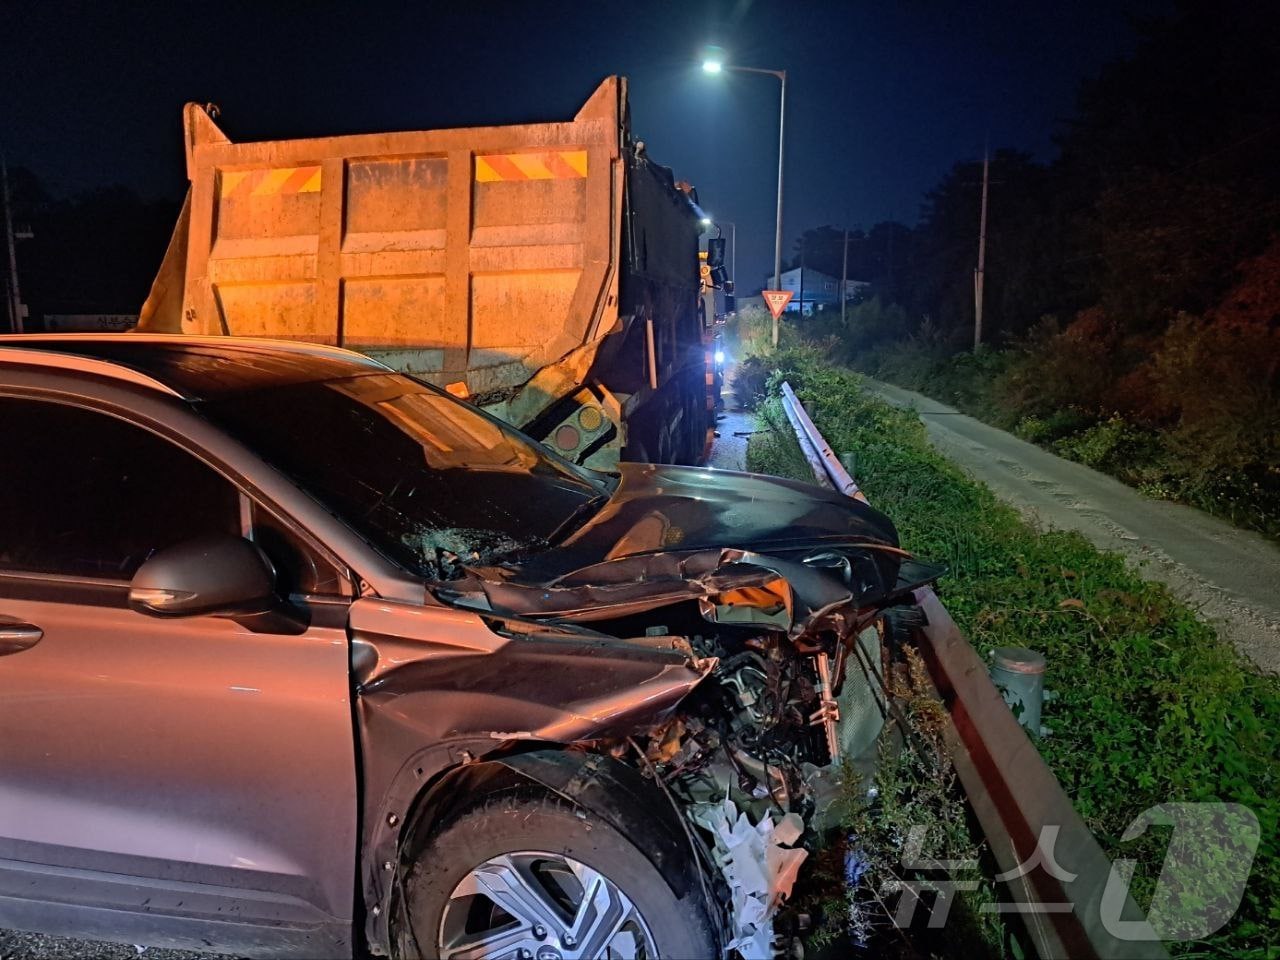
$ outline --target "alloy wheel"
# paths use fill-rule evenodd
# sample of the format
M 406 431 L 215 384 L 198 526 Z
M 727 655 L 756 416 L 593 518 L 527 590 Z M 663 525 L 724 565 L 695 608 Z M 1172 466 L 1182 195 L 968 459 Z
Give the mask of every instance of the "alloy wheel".
M 442 915 L 437 947 L 442 960 L 613 960 L 651 960 L 658 957 L 652 935 L 637 908 L 616 883 L 602 873 L 568 856 L 539 852 L 517 852 L 494 857 L 472 870 L 454 889 Z

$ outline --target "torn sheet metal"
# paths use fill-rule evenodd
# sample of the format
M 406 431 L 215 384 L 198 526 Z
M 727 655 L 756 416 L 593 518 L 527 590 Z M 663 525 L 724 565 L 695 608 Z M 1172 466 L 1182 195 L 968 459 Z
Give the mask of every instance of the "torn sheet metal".
M 482 623 L 477 614 L 409 606 L 362 598 L 351 605 L 353 660 L 360 709 L 424 742 L 510 733 L 500 739 L 538 739 L 564 743 L 629 730 L 635 725 L 661 717 L 716 668 L 715 658 L 698 659 L 682 637 L 648 637 L 626 640 L 595 633 L 497 620 Z
M 861 606 L 850 585 L 824 568 L 816 568 L 805 563 L 733 549 L 699 551 L 691 554 L 650 554 L 598 565 L 562 578 L 552 584 L 531 585 L 512 580 L 502 582 L 476 577 L 449 585 L 460 594 L 479 594 L 484 608 L 531 616 L 590 622 L 643 612 L 683 601 L 698 601 L 709 621 L 718 622 L 729 601 L 767 594 L 766 619 L 794 633 L 804 631 L 814 619 L 836 609 Z M 786 610 L 785 623 L 777 623 L 776 607 Z

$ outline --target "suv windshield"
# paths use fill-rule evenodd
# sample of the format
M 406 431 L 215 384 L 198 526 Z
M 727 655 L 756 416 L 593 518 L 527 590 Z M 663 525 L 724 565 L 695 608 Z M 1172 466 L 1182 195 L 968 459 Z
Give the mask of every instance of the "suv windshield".
M 451 576 L 459 561 L 486 563 L 545 547 L 560 529 L 608 492 L 602 480 L 579 469 L 508 426 L 437 389 L 404 376 L 387 373 L 285 385 L 212 399 L 197 405 L 203 415 L 246 444 L 334 512 L 383 553 L 413 572 L 433 580 Z

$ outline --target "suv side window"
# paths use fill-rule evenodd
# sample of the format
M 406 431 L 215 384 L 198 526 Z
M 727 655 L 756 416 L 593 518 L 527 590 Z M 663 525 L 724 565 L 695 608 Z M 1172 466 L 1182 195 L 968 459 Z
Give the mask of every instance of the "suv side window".
M 214 533 L 240 534 L 239 494 L 232 484 L 194 456 L 151 432 L 107 414 L 51 402 L 0 397 L 0 570 L 126 581 L 153 552 L 191 538 Z

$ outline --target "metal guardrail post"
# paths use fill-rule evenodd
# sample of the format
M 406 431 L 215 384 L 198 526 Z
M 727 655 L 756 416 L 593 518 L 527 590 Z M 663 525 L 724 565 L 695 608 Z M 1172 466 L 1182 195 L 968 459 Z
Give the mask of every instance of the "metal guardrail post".
M 1159 959 L 1169 957 L 1162 943 L 1122 940 L 1108 930 L 1102 918 L 1102 897 L 1113 866 L 992 682 L 984 662 L 960 631 L 931 587 L 916 592 L 916 599 L 928 623 L 917 631 L 918 644 L 939 695 L 952 721 L 945 733 L 961 783 L 988 842 L 1013 903 L 1000 905 L 1001 912 L 1019 915 L 1038 955 L 1043 958 Z M 809 417 L 788 383 L 782 384 L 783 404 L 803 450 L 808 444 L 816 477 L 857 498 L 867 501 Z M 1143 915 L 1126 892 L 1120 916 L 1135 917 Z

